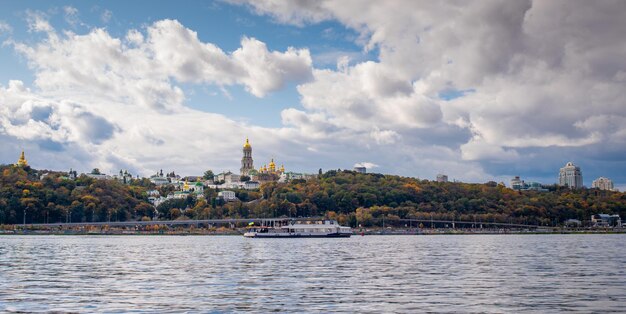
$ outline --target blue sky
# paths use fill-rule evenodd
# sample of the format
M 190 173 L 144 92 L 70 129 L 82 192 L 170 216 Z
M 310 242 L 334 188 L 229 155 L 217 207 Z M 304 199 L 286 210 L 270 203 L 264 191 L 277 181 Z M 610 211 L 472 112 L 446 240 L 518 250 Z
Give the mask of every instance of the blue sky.
M 242 143 L 247 135 L 251 139 L 256 168 L 276 157 L 289 170 L 306 172 L 366 165 L 370 171 L 434 179 L 439 172 L 467 182 L 505 181 L 516 175 L 533 182 L 555 183 L 559 168 L 570 160 L 582 167 L 586 185 L 599 176 L 611 177 L 622 190 L 626 187 L 626 91 L 626 65 L 622 31 L 626 25 L 621 2 L 592 5 L 584 1 L 505 1 L 464 3 L 407 1 L 390 2 L 364 1 L 276 2 L 235 0 L 214 2 L 94 1 L 0 1 L 0 99 L 3 103 L 0 109 L 0 163 L 12 163 L 22 147 L 35 168 L 118 171 L 122 168 L 146 176 L 162 168 L 192 175 L 207 170 L 238 170 Z
M 330 56 L 339 53 L 348 53 L 363 59 L 371 59 L 376 57 L 373 52 L 365 53 L 353 40 L 359 35 L 336 22 L 329 21 L 307 27 L 279 24 L 265 17 L 256 15 L 244 7 L 231 5 L 221 2 L 193 1 L 185 1 L 182 5 L 174 2 L 136 1 L 129 2 L 121 1 L 100 2 L 80 1 L 2 1 L 2 9 L 0 19 L 12 27 L 12 34 L 4 34 L 3 40 L 9 36 L 16 40 L 30 41 L 41 39 L 43 36 L 27 31 L 26 11 L 37 11 L 45 13 L 54 27 L 79 33 L 84 33 L 94 28 L 104 28 L 113 36 L 124 36 L 128 29 L 135 28 L 140 29 L 156 21 L 164 19 L 176 19 L 187 27 L 197 32 L 200 40 L 216 44 L 226 51 L 235 51 L 239 46 L 240 39 L 244 36 L 253 37 L 263 41 L 273 50 L 284 50 L 291 46 L 308 49 L 316 56 L 313 60 L 316 67 L 322 68 L 335 67 L 337 61 Z M 221 113 L 242 121 L 248 121 L 254 119 L 256 124 L 269 127 L 280 127 L 280 111 L 285 108 L 299 106 L 299 96 L 295 89 L 295 84 L 262 98 L 253 97 L 237 85 L 226 89 L 230 96 L 226 96 L 217 86 L 196 86 L 189 84 L 185 89 L 188 100 L 185 104 L 197 110 Z M 0 82 L 6 82 L 12 79 L 18 79 L 31 84 L 33 77 L 25 59 L 16 54 L 11 47 L 5 46 L 0 49 L 0 66 L 5 70 L 0 73 Z M 74 24 L 68 22 L 64 10 L 67 6 L 78 10 Z

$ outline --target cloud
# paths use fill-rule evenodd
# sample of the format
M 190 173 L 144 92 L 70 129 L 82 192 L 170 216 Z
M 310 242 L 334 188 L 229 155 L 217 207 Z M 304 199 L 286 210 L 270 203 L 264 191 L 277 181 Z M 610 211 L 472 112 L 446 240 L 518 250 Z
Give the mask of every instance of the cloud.
M 7 23 L 4 21 L 0 20 L 0 36 L 3 35 L 7 34 L 11 34 L 13 32 L 13 28 Z
M 149 171 L 171 163 L 190 170 L 208 162 L 225 167 L 236 166 L 241 138 L 254 133 L 255 156 L 270 156 L 279 150 L 291 167 L 335 169 L 348 167 L 359 160 L 368 160 L 386 172 L 433 178 L 439 172 L 456 179 L 482 182 L 535 171 L 550 184 L 565 161 L 572 160 L 583 167 L 587 178 L 614 173 L 616 182 L 626 182 L 624 161 L 626 134 L 624 127 L 626 88 L 626 50 L 621 29 L 626 29 L 625 2 L 535 1 L 432 2 L 428 1 L 349 1 L 230 2 L 246 6 L 257 14 L 270 16 L 274 21 L 303 27 L 326 21 L 335 21 L 357 35 L 353 42 L 361 47 L 361 53 L 327 50 L 328 54 L 312 55 L 307 49 L 293 48 L 275 52 L 259 39 L 243 36 L 237 49 L 225 52 L 216 44 L 199 40 L 197 33 L 174 20 L 161 20 L 117 38 L 105 29 L 92 29 L 86 34 L 56 33 L 42 13 L 30 12 L 27 16 L 31 32 L 44 32 L 46 38 L 34 44 L 14 43 L 15 50 L 25 56 L 36 77 L 31 90 L 16 82 L 4 89 L 4 101 L 13 103 L 12 111 L 1 113 L 0 136 L 40 143 L 48 141 L 79 150 L 84 159 L 112 167 L 122 164 Z M 186 97 L 181 84 L 215 85 L 217 90 L 238 84 L 255 97 L 264 97 L 295 82 L 301 102 L 281 111 L 282 127 L 260 128 L 251 121 L 241 124 L 221 115 L 193 111 L 185 106 Z M 89 113 L 102 124 L 89 136 L 81 137 L 82 131 L 70 127 L 65 121 L 82 113 Z M 312 59 L 330 67 L 313 68 Z M 444 98 L 451 91 L 471 91 Z
M 354 167 L 364 167 L 368 169 L 376 168 L 380 166 L 370 162 L 360 162 L 355 164 Z
M 74 28 L 78 25 L 84 24 L 80 21 L 79 16 L 79 10 L 74 7 L 68 6 L 64 6 L 63 8 L 64 14 L 64 18 L 67 23 Z
M 53 31 L 52 27 L 49 23 L 45 14 L 41 12 L 31 11 L 30 10 L 26 12 L 26 18 L 28 26 L 30 32 L 45 32 L 49 33 Z
M 292 81 L 298 82 L 311 76 L 311 57 L 306 49 L 288 48 L 285 52 L 271 51 L 262 41 L 243 36 L 240 48 L 231 53 L 224 52 L 214 44 L 201 42 L 195 33 L 175 20 L 161 20 L 146 27 L 145 31 L 129 30 L 124 38 L 113 37 L 106 29 L 95 28 L 83 34 L 66 31 L 60 34 L 50 25 L 45 14 L 38 12 L 28 12 L 27 18 L 31 32 L 44 32 L 44 39 L 33 43 L 11 41 L 13 48 L 26 58 L 35 78 L 33 88 L 27 88 L 22 81 L 10 81 L 7 86 L 0 85 L 0 134 L 3 138 L 9 138 L 26 144 L 32 154 L 46 156 L 48 151 L 64 151 L 66 155 L 77 149 L 82 152 L 77 158 L 63 162 L 57 158 L 49 160 L 62 169 L 72 165 L 89 169 L 97 167 L 110 172 L 122 166 L 144 174 L 174 165 L 181 171 L 200 171 L 199 166 L 220 170 L 237 162 L 239 145 L 246 134 L 256 134 L 255 143 L 269 145 L 279 143 L 279 129 L 258 128 L 236 122 L 221 115 L 196 111 L 185 106 L 185 94 L 178 85 L 184 83 L 223 86 L 241 84 L 254 95 L 261 97 L 282 87 Z M 78 12 L 68 7 L 65 11 L 71 16 Z
M 281 88 L 289 81 L 299 82 L 311 76 L 311 57 L 306 49 L 289 48 L 286 52 L 269 51 L 265 44 L 253 38 L 243 37 L 241 47 L 229 55 L 213 44 L 200 42 L 195 33 L 174 20 L 158 21 L 148 27 L 145 35 L 136 30 L 130 30 L 124 39 L 112 37 L 105 29 L 97 28 L 84 35 L 67 32 L 60 37 L 40 14 L 31 14 L 31 30 L 48 32 L 48 40 L 33 46 L 14 42 L 15 49 L 27 57 L 32 68 L 36 70 L 36 87 L 51 93 L 63 94 L 66 90 L 79 91 L 89 97 L 96 95 L 118 101 L 131 101 L 147 108 L 171 111 L 183 106 L 185 97 L 181 89 L 170 81 L 171 77 L 181 83 L 195 83 L 214 84 L 220 86 L 238 84 L 244 85 L 249 92 L 258 97 Z
M 480 162 L 485 168 L 495 161 L 502 163 L 522 163 L 533 158 L 556 159 L 550 148 L 555 147 L 580 154 L 591 147 L 605 152 L 616 143 L 623 143 L 625 132 L 620 124 L 625 114 L 626 91 L 623 87 L 626 70 L 625 47 L 621 32 L 626 26 L 622 13 L 626 8 L 626 3 L 617 1 L 603 2 L 597 5 L 582 1 L 507 1 L 460 2 L 397 1 L 391 2 L 370 1 L 268 2 L 249 1 L 244 3 L 258 14 L 271 16 L 275 21 L 301 27 L 333 19 L 359 34 L 355 42 L 367 52 L 377 52 L 377 59 L 351 63 L 341 62 L 337 69 L 314 70 L 314 80 L 298 86 L 304 108 L 300 115 L 325 115 L 319 123 L 332 124 L 358 136 L 377 135 L 365 131 L 372 128 L 400 134 L 419 134 L 421 145 L 426 145 L 433 132 L 455 134 L 460 128 L 473 135 L 456 146 L 460 160 Z M 443 101 L 439 95 L 450 90 L 471 91 Z M 381 146 L 388 141 L 374 141 Z M 437 144 L 448 146 L 452 144 L 444 142 Z
M 113 15 L 112 11 L 105 9 L 102 13 L 100 17 L 101 21 L 106 24 L 107 23 L 110 21 Z

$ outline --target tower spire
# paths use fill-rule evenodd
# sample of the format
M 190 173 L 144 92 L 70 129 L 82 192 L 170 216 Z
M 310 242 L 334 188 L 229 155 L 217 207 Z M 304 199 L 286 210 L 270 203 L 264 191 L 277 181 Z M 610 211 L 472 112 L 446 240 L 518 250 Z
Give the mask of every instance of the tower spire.
M 15 166 L 24 167 L 28 166 L 28 163 L 25 157 L 25 154 L 23 148 L 20 155 L 20 156 Z

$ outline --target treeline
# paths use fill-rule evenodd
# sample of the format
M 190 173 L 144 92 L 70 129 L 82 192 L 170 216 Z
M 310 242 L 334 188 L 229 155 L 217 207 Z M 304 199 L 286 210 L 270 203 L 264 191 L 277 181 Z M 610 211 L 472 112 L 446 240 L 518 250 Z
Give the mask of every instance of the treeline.
M 408 223 L 402 219 L 467 221 L 551 225 L 559 225 L 569 218 L 588 222 L 592 214 L 600 213 L 617 214 L 626 218 L 626 194 L 622 193 L 592 189 L 572 190 L 552 185 L 549 192 L 515 191 L 492 182 L 484 184 L 454 183 L 442 183 L 398 176 L 377 174 L 362 174 L 350 171 L 333 171 L 327 172 L 312 180 L 294 180 L 289 183 L 270 182 L 262 185 L 259 192 L 235 191 L 240 201 L 225 203 L 215 200 L 218 191 L 205 189 L 205 200 L 196 201 L 192 199 L 167 201 L 158 208 L 160 213 L 170 219 L 208 219 L 262 217 L 296 217 L 325 216 L 337 219 L 342 223 L 354 226 L 381 226 L 384 220 L 387 225 L 402 226 Z
M 137 180 L 129 185 L 125 185 L 114 180 L 97 180 L 84 176 L 71 180 L 64 178 L 64 173 L 46 171 L 47 175 L 41 179 L 42 173 L 28 167 L 0 166 L 0 224 L 8 224 L 35 223 L 118 221 L 136 220 L 146 216 L 151 218 L 154 214 L 154 207 L 147 202 L 145 180 Z
M 596 213 L 619 214 L 622 218 L 626 218 L 626 194 L 594 189 L 572 190 L 555 186 L 551 187 L 549 192 L 515 191 L 497 184 L 441 183 L 399 176 L 376 174 L 362 174 L 350 171 L 329 171 L 312 180 L 294 180 L 289 183 L 270 182 L 263 184 L 259 191 L 235 190 L 239 201 L 225 202 L 217 197 L 219 190 L 205 188 L 203 197 L 189 196 L 183 199 L 173 199 L 160 204 L 156 209 L 147 202 L 147 190 L 156 188 L 147 180 L 133 180 L 129 186 L 113 180 L 94 180 L 83 176 L 75 180 L 64 179 L 61 173 L 53 173 L 40 180 L 37 171 L 1 165 L 0 192 L 0 224 L 20 224 L 26 211 L 26 223 L 56 222 L 107 221 L 191 219 L 201 219 L 326 216 L 352 226 L 381 226 L 384 220 L 386 225 L 403 226 L 407 219 L 430 220 L 442 220 L 557 225 L 568 219 L 589 220 L 591 215 Z M 174 191 L 172 185 L 158 188 L 163 197 Z

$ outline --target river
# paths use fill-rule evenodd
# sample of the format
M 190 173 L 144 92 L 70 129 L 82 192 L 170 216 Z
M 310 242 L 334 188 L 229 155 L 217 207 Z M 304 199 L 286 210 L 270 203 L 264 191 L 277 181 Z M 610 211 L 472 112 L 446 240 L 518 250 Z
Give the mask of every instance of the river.
M 626 312 L 626 234 L 603 235 L 446 235 L 414 236 L 356 236 L 346 239 L 248 239 L 237 236 L 0 236 L 0 312 L 160 312 L 220 313 L 225 312 L 393 312 L 397 313 L 434 312 Z

